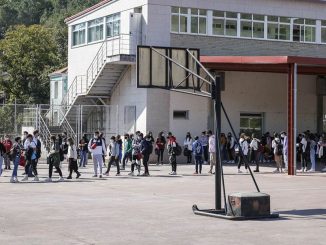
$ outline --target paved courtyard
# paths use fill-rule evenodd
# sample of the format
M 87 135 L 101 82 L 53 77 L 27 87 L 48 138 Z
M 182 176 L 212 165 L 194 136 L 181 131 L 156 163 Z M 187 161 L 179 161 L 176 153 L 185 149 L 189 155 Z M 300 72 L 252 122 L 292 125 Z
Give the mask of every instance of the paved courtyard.
M 272 210 L 281 214 L 281 218 L 276 220 L 244 221 L 231 221 L 198 216 L 192 213 L 192 205 L 196 204 L 202 209 L 214 207 L 214 175 L 193 176 L 193 166 L 183 165 L 178 167 L 178 176 L 169 176 L 170 166 L 150 166 L 151 177 L 128 177 L 126 171 L 119 177 L 115 177 L 115 171 L 113 167 L 113 177 L 106 177 L 102 179 L 92 179 L 92 166 L 81 169 L 82 175 L 81 179 L 56 183 L 29 183 L 9 184 L 10 172 L 6 171 L 0 179 L 0 245 L 19 244 L 25 245 L 34 244 L 164 244 L 278 244 L 326 244 L 326 174 L 319 173 L 311 174 L 300 174 L 292 178 L 282 174 L 271 174 L 273 168 L 263 167 L 262 172 L 256 175 L 261 191 L 270 194 Z M 225 166 L 227 192 L 254 191 L 254 186 L 248 174 L 236 174 L 236 166 Z M 47 165 L 39 165 L 41 180 L 45 179 L 47 172 Z M 204 173 L 208 172 L 208 166 L 204 166 Z M 67 166 L 64 166 L 64 173 L 67 173 Z

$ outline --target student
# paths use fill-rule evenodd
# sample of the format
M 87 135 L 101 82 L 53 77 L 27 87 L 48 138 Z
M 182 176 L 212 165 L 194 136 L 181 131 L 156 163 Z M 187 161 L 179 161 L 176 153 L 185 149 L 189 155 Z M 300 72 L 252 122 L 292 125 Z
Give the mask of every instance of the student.
M 19 182 L 17 178 L 17 175 L 20 159 L 23 148 L 22 141 L 21 142 L 21 137 L 16 137 L 15 139 L 15 143 L 14 143 L 10 152 L 11 152 L 11 158 L 13 159 L 14 167 L 12 174 L 11 180 L 10 181 L 11 183 L 15 183 Z
M 10 139 L 9 135 L 5 135 L 5 140 L 3 141 L 3 145 L 4 145 L 6 152 L 5 150 L 4 158 L 5 170 L 11 170 L 10 163 L 10 151 L 13 145 L 12 141 Z
M 138 176 L 140 176 L 140 162 L 142 157 L 141 150 L 141 143 L 143 139 L 143 134 L 139 132 L 136 132 L 136 134 L 135 138 L 132 143 L 132 157 L 131 172 L 127 175 L 134 176 L 134 172 L 135 168 L 136 167 L 138 171 Z
M 222 162 L 228 162 L 227 146 L 227 139 L 224 133 L 221 133 L 220 140 L 221 152 L 221 156 Z
M 127 134 L 124 135 L 123 149 L 123 153 L 122 166 L 121 170 L 125 170 L 126 162 L 127 164 L 128 160 L 131 161 L 132 161 L 132 140 L 131 140 L 129 135 Z
M 210 163 L 210 169 L 208 173 L 211 174 L 213 174 L 213 169 L 215 165 L 216 167 L 216 140 L 215 136 L 212 132 L 211 130 L 208 131 L 209 141 L 209 147 Z
M 109 174 L 112 164 L 116 163 L 117 171 L 116 176 L 120 176 L 120 166 L 118 160 L 119 162 L 119 145 L 116 140 L 115 136 L 112 136 L 110 140 L 110 145 L 109 143 L 107 151 L 109 155 L 109 159 L 108 166 L 107 170 L 105 174 L 107 176 L 109 176 Z
M 177 170 L 176 153 L 176 149 L 177 145 L 175 135 L 174 137 L 170 131 L 168 134 L 167 151 L 168 149 L 169 161 L 171 165 L 172 169 L 170 175 L 177 175 Z
M 3 157 L 6 151 L 5 147 L 2 142 L 2 138 L 0 141 L 0 177 L 2 174 L 2 170 L 3 172 L 2 167 L 4 158 Z
M 260 140 L 256 138 L 255 134 L 252 134 L 252 139 L 250 143 L 251 154 L 250 155 L 251 162 L 256 164 L 256 170 L 255 168 L 254 172 L 259 172 L 259 154 L 260 154 L 259 150 Z
M 236 156 L 235 155 L 235 142 L 234 138 L 230 132 L 229 132 L 227 136 L 227 149 L 229 162 L 227 163 L 234 163 L 235 161 Z
M 188 132 L 184 141 L 184 150 L 186 154 L 187 158 L 187 163 L 190 164 L 192 163 L 192 158 L 193 150 L 192 148 L 193 144 L 193 140 L 191 136 L 190 132 Z
M 99 170 L 99 178 L 102 178 L 103 164 L 103 154 L 105 157 L 106 153 L 106 148 L 104 140 L 101 137 L 100 139 L 100 135 L 99 131 L 97 131 L 94 133 L 94 137 L 93 139 L 89 141 L 88 148 L 92 155 L 94 168 L 94 173 L 93 177 L 97 177 L 98 175 L 98 168 Z
M 301 136 L 299 146 L 301 154 L 301 159 L 302 169 L 301 167 L 302 172 L 307 171 L 307 147 L 308 143 L 306 137 L 306 135 L 305 134 L 301 134 Z
M 25 170 L 26 174 L 22 181 L 28 181 L 28 179 L 32 172 L 34 175 L 34 181 L 39 181 L 37 167 L 37 144 L 35 140 L 33 140 L 33 135 L 28 135 L 27 139 L 28 141 L 28 143 L 26 145 L 27 148 L 25 149 L 26 151 L 27 165 L 26 163 Z
M 164 133 L 162 132 L 160 132 L 156 140 L 155 152 L 158 158 L 157 159 L 157 165 L 159 165 L 161 163 L 163 166 L 163 158 L 166 142 L 166 138 L 165 140 Z
M 69 176 L 68 175 L 67 179 L 72 179 L 72 173 L 74 172 L 77 174 L 76 179 L 78 179 L 81 175 L 78 170 L 77 155 L 77 151 L 76 147 L 72 138 L 68 138 L 67 140 L 68 148 L 68 152 L 67 157 L 69 165 L 68 164 Z
M 272 172 L 277 173 L 282 172 L 282 161 L 283 149 L 281 141 L 278 134 L 274 134 L 274 138 L 272 142 L 272 146 L 274 155 L 274 159 L 276 163 L 276 167 L 278 168 Z
M 36 163 L 37 165 L 39 158 L 40 160 L 41 154 L 41 150 L 42 146 L 41 145 L 41 141 L 37 138 L 39 138 L 39 131 L 37 130 L 36 129 L 33 133 L 33 140 L 36 146 L 35 150 L 36 154 Z
M 240 171 L 241 166 L 244 162 L 245 166 L 245 168 L 248 173 L 248 164 L 247 166 L 248 156 L 249 146 L 247 140 L 245 139 L 246 137 L 244 133 L 243 133 L 240 135 L 239 146 L 236 147 L 241 147 L 241 148 L 243 155 L 240 152 L 240 148 L 239 150 L 238 167 L 238 173 L 242 173 L 241 169 Z
M 309 139 L 310 147 L 310 155 L 311 167 L 309 171 L 307 172 L 315 172 L 316 168 L 316 152 L 317 144 L 315 140 L 315 137 L 312 133 L 309 138 L 307 139 Z
M 52 135 L 50 139 L 51 140 L 51 144 L 50 149 L 48 156 L 48 160 L 47 161 L 49 165 L 49 175 L 45 182 L 52 182 L 53 167 L 55 167 L 59 175 L 60 176 L 59 181 L 63 181 L 64 179 L 62 175 L 62 172 L 60 168 L 60 156 L 59 152 L 60 146 L 58 141 L 56 138 L 56 136 Z
M 283 146 L 283 159 L 285 166 L 285 172 L 289 171 L 288 170 L 288 138 L 286 132 L 281 132 L 281 142 Z
M 118 163 L 116 164 L 121 164 L 122 158 L 122 153 L 123 143 L 120 135 L 117 135 L 116 140 L 116 142 L 118 146 L 119 151 L 118 154 L 118 158 L 116 162 Z
M 201 136 L 200 139 L 201 143 L 203 147 L 204 160 L 204 164 L 207 164 L 208 162 L 208 136 L 206 135 L 206 131 L 203 131 Z
M 150 155 L 153 149 L 152 140 L 152 139 L 151 135 L 147 134 L 145 138 L 145 139 L 142 140 L 141 145 L 141 153 L 143 156 L 143 163 L 145 171 L 144 172 L 142 175 L 143 176 L 147 176 L 151 175 L 149 173 L 148 163 Z
M 198 173 L 201 174 L 202 170 L 202 163 L 203 147 L 200 141 L 198 135 L 197 137 L 196 135 L 195 140 L 192 146 L 192 150 L 195 157 L 195 173 L 193 174 L 197 175 Z M 199 166 L 199 170 L 198 168 Z
M 79 167 L 86 167 L 87 160 L 88 156 L 88 141 L 85 134 L 84 134 L 83 138 L 79 141 L 80 159 L 80 162 Z

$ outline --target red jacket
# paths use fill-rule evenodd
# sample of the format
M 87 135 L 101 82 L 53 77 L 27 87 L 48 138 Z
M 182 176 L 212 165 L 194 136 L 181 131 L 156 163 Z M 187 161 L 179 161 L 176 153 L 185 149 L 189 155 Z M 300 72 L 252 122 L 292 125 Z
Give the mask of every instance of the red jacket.
M 3 144 L 6 150 L 6 153 L 10 152 L 11 148 L 12 148 L 13 144 L 11 140 L 5 140 L 4 139 Z

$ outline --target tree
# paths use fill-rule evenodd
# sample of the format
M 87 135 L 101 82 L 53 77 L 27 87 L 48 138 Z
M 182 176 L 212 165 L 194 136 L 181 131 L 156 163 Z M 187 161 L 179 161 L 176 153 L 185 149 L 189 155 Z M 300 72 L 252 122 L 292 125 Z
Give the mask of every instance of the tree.
M 56 68 L 58 68 L 59 61 L 57 55 L 57 46 L 53 38 L 51 29 L 38 25 L 33 25 L 28 27 L 20 25 L 8 30 L 4 39 L 0 41 L 0 63 L 0 74 L 7 74 L 6 78 L 0 76 L 0 87 L 9 97 L 9 102 L 13 102 L 16 97 L 18 103 L 48 103 L 50 90 L 48 74 Z

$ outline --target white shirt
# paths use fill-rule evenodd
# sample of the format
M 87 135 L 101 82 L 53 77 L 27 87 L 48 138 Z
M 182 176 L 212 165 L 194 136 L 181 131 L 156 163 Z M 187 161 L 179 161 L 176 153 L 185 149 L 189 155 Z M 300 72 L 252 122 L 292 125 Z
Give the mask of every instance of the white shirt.
M 256 151 L 258 150 L 258 142 L 260 142 L 258 139 L 254 138 L 253 139 L 250 144 L 250 148 L 251 148 Z
M 245 140 L 241 138 L 239 141 L 240 145 L 242 149 L 243 154 L 246 156 L 248 155 L 249 147 L 248 142 Z
M 68 147 L 68 151 L 67 158 L 70 159 L 68 158 L 72 158 L 76 160 L 77 160 L 77 153 L 76 146 L 74 145 L 71 146 L 70 144 Z
M 214 153 L 216 152 L 215 135 L 211 135 L 209 138 L 209 151 L 210 153 Z
M 302 144 L 302 152 L 305 153 L 306 151 L 307 144 L 307 140 L 304 138 L 303 137 L 300 143 Z
M 190 138 L 186 138 L 184 141 L 184 146 L 188 148 L 189 151 L 192 151 L 192 146 L 193 140 Z

